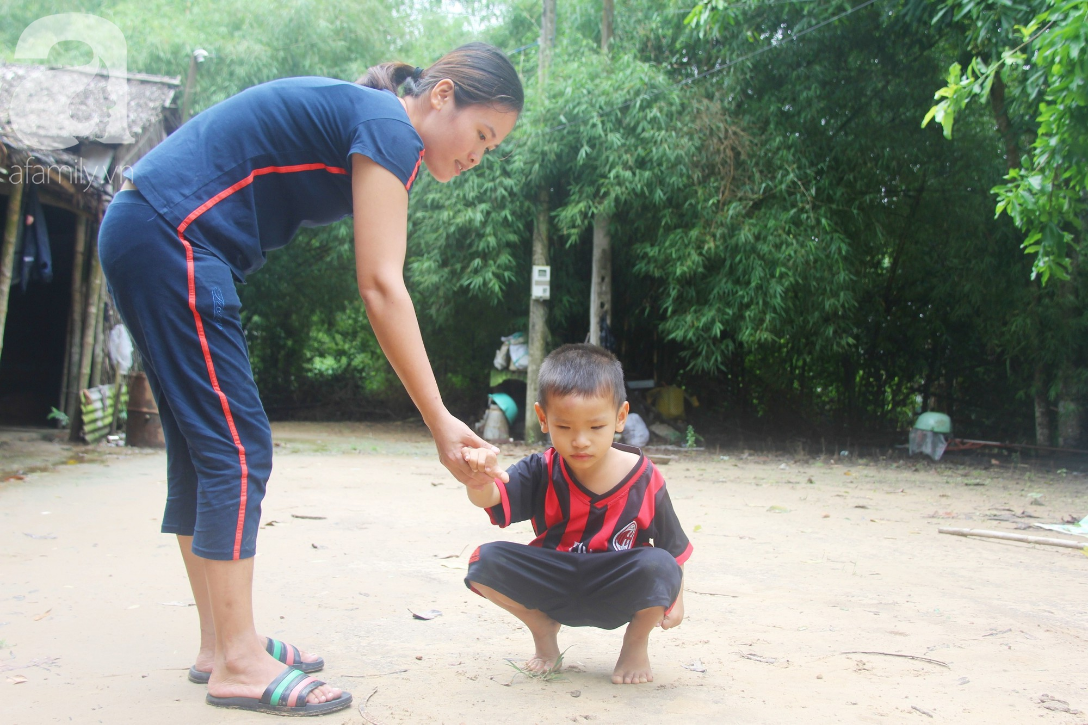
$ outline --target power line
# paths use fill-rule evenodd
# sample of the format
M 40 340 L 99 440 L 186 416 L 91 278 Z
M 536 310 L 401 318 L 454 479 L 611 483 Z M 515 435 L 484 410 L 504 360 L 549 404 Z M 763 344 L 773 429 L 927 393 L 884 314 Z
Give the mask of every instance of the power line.
M 758 7 L 768 5 L 793 4 L 800 3 L 818 2 L 821 0 L 751 0 L 747 1 L 737 2 L 713 8 L 715 10 L 726 10 L 737 7 Z M 668 12 L 679 14 L 690 14 L 695 8 L 685 10 L 673 10 Z
M 796 40 L 825 26 L 877 2 L 879 0 L 867 0 L 860 4 L 835 16 L 787 37 L 780 43 L 769 45 L 700 73 L 672 84 L 673 87 L 680 87 L 717 73 L 769 51 L 783 46 L 787 43 Z M 658 89 L 641 95 L 637 97 L 598 112 L 595 116 L 601 116 L 664 93 L 666 89 Z M 589 117 L 557 125 L 540 133 L 544 135 L 559 131 L 589 120 Z

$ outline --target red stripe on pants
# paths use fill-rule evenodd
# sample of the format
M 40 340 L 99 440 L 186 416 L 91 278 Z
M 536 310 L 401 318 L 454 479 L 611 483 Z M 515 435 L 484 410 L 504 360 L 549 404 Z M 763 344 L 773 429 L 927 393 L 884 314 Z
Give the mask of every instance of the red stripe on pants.
M 177 229 L 179 239 L 185 248 L 188 286 L 188 305 L 194 317 L 195 325 L 212 387 L 219 399 L 234 444 L 238 452 L 241 473 L 238 517 L 233 555 L 234 561 L 239 559 L 244 530 L 246 506 L 248 491 L 248 471 L 244 447 L 238 434 L 226 395 L 220 389 L 201 317 L 196 306 L 195 273 L 192 245 L 185 239 L 184 232 L 196 219 L 224 199 L 252 183 L 255 177 L 272 173 L 291 173 L 305 171 L 322 170 L 336 174 L 348 174 L 346 169 L 318 163 L 287 166 L 272 166 L 253 170 L 246 177 L 220 192 L 189 214 Z

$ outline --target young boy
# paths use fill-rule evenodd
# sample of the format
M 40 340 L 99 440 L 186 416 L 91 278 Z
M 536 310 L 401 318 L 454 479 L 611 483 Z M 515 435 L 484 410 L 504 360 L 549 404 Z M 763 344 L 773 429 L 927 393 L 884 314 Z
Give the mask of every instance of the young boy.
M 472 504 L 487 509 L 493 523 L 501 527 L 530 519 L 537 537 L 528 545 L 497 541 L 478 548 L 471 557 L 465 585 L 522 620 L 533 635 L 536 650 L 526 667 L 541 674 L 555 668 L 560 654 L 557 638 L 561 625 L 614 629 L 628 623 L 612 679 L 615 684 L 635 684 L 653 681 L 648 654 L 648 635 L 658 623 L 664 630 L 679 625 L 683 618 L 682 566 L 693 550 L 675 515 L 661 475 L 640 450 L 612 442 L 614 433 L 623 430 L 628 413 L 622 368 L 612 353 L 593 345 L 566 345 L 548 354 L 539 371 L 539 402 L 534 406 L 543 432 L 550 434 L 554 448 L 524 458 L 505 472 L 498 468 L 496 454 L 487 449 L 462 449 L 470 468 L 496 477 L 494 483 L 467 491 Z

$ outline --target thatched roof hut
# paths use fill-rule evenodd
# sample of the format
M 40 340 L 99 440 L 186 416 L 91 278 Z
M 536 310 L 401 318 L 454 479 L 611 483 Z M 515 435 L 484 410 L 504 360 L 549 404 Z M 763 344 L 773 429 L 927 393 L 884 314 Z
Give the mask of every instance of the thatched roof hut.
M 123 182 L 122 173 L 176 128 L 180 119 L 176 104 L 180 84 L 178 79 L 127 73 L 123 87 L 128 99 L 120 98 L 116 78 L 78 68 L 57 68 L 0 62 L 0 219 L 4 220 L 2 253 L 0 257 L 0 423 L 43 424 L 52 406 L 66 413 L 77 425 L 79 391 L 114 380 L 105 351 L 105 338 L 115 321 L 97 260 L 96 230 L 108 203 Z M 52 256 L 52 281 L 17 285 L 21 260 L 14 259 L 27 220 L 24 199 L 30 188 L 40 201 Z M 122 100 L 126 114 L 115 115 Z

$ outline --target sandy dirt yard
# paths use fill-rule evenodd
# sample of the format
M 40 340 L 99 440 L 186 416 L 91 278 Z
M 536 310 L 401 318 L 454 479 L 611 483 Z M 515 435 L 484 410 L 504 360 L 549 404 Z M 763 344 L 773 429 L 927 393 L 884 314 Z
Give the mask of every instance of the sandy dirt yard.
M 989 723 L 1088 724 L 1088 557 L 1080 550 L 939 535 L 939 525 L 1014 531 L 1028 523 L 1088 514 L 1088 476 L 1071 470 L 1046 473 L 1002 459 L 984 469 L 945 464 L 768 457 L 736 451 L 684 455 L 662 468 L 678 514 L 695 547 L 686 574 L 686 618 L 681 627 L 651 636 L 654 683 L 616 687 L 609 680 L 623 632 L 564 627 L 565 669 L 554 681 L 525 678 L 511 667 L 533 652 L 529 634 L 515 619 L 463 587 L 467 559 L 476 545 L 496 538 L 526 542 L 532 537 L 527 522 L 499 531 L 440 467 L 424 430 L 417 425 L 274 425 L 277 455 L 262 518 L 255 589 L 258 628 L 326 657 L 323 678 L 353 693 L 354 707 L 320 720 L 329 723 Z M 39 445 L 34 456 L 9 439 L 0 452 L 0 624 L 0 724 L 50 723 L 268 723 L 271 716 L 213 709 L 204 703 L 205 689 L 185 679 L 196 650 L 197 618 L 174 539 L 158 532 L 165 491 L 165 454 L 155 451 Z M 410 614 L 434 609 L 442 615 L 426 622 Z M 525 450 L 509 448 L 502 459 L 511 464 Z M 1060 537 L 1038 528 L 1021 533 Z

